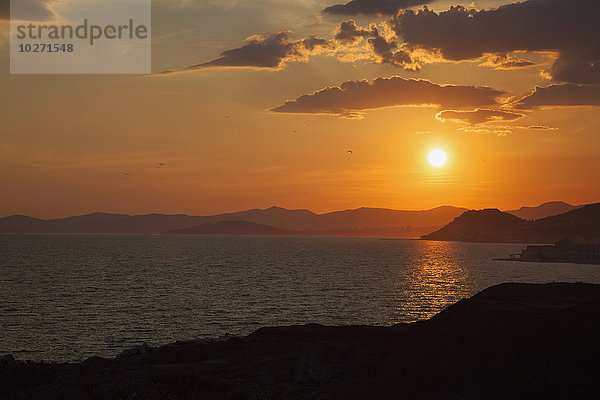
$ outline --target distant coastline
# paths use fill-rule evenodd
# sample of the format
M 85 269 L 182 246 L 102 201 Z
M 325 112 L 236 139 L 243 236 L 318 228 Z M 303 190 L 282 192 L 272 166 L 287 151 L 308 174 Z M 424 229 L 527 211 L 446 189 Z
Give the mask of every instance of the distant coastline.
M 58 219 L 45 220 L 21 215 L 8 216 L 0 219 L 0 234 L 159 234 L 260 235 L 324 236 L 396 238 L 418 238 L 438 230 L 469 210 L 464 208 L 448 206 L 443 206 L 432 209 L 417 211 L 398 210 L 374 208 L 361 208 L 321 214 L 317 214 L 305 209 L 290 210 L 279 207 L 247 210 L 238 212 L 206 216 L 170 215 L 157 214 L 135 215 L 97 213 Z M 517 210 L 509 211 L 513 215 L 531 219 L 541 216 L 554 215 L 580 207 L 561 202 L 549 202 L 536 207 L 523 207 Z

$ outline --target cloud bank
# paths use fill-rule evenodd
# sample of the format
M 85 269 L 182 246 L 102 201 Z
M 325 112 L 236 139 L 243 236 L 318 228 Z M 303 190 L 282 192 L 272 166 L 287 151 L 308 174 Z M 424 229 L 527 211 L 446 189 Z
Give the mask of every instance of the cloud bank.
M 446 60 L 458 61 L 478 59 L 486 54 L 506 54 L 515 51 L 545 51 L 558 52 L 559 56 L 546 73 L 554 80 L 573 83 L 600 83 L 600 47 L 597 42 L 600 35 L 600 25 L 597 17 L 600 13 L 600 1 L 580 0 L 529 0 L 523 2 L 506 5 L 489 11 L 470 9 L 460 6 L 454 6 L 446 11 L 437 13 L 426 7 L 416 12 L 409 10 L 402 11 L 387 22 L 394 32 L 413 48 L 419 48 L 439 53 Z M 527 65 L 517 60 L 513 67 Z
M 515 109 L 528 110 L 539 108 L 576 107 L 580 107 L 584 106 L 591 107 L 600 107 L 600 85 L 555 84 L 544 87 L 536 87 L 533 92 L 512 104 Z
M 355 0 L 346 4 L 330 7 L 328 12 L 345 10 L 346 15 L 372 14 L 388 12 L 398 13 L 384 23 L 385 29 L 380 30 L 374 23 L 367 28 L 360 27 L 352 20 L 342 22 L 334 32 L 332 40 L 312 37 L 296 41 L 289 40 L 290 32 L 284 31 L 264 37 L 257 35 L 250 37 L 242 47 L 224 51 L 219 58 L 187 67 L 184 71 L 212 68 L 241 68 L 280 69 L 290 62 L 306 61 L 312 55 L 322 53 L 336 53 L 340 61 L 349 62 L 364 60 L 390 65 L 416 72 L 420 70 L 422 64 L 440 61 L 472 61 L 482 59 L 481 66 L 507 70 L 534 67 L 538 63 L 514 56 L 514 52 L 543 52 L 556 55 L 552 63 L 544 73 L 546 77 L 559 82 L 582 84 L 600 84 L 600 47 L 597 43 L 600 36 L 600 24 L 596 22 L 600 11 L 600 0 L 530 0 L 506 5 L 490 10 L 479 10 L 457 5 L 441 12 L 434 12 L 425 5 L 420 11 L 398 9 L 428 3 L 428 0 Z M 359 46 L 366 39 L 367 47 Z
M 269 69 L 278 69 L 290 61 L 305 60 L 309 55 L 317 54 L 325 50 L 332 50 L 336 48 L 336 43 L 329 40 L 317 38 L 313 36 L 297 41 L 289 41 L 290 31 L 283 31 L 266 37 L 257 34 L 246 39 L 246 44 L 238 48 L 224 51 L 219 58 L 208 62 L 190 66 L 181 71 L 200 70 L 210 68 L 222 68 L 231 67 L 246 68 Z M 179 72 L 177 71 L 165 71 L 164 73 Z
M 243 46 L 222 52 L 219 58 L 206 62 L 190 66 L 180 70 L 163 71 L 161 74 L 216 68 L 235 68 L 280 69 L 289 62 L 307 61 L 310 56 L 326 52 L 331 53 L 338 51 L 347 51 L 361 43 L 366 38 L 371 38 L 375 41 L 372 45 L 374 51 L 362 58 L 370 58 L 379 62 L 387 62 L 396 66 L 402 62 L 409 64 L 409 60 L 401 60 L 399 56 L 401 51 L 395 49 L 399 46 L 394 42 L 388 42 L 379 35 L 377 28 L 373 24 L 369 30 L 358 26 L 354 20 L 348 20 L 341 23 L 333 33 L 333 39 L 324 39 L 313 36 L 295 41 L 290 40 L 291 31 L 282 31 L 268 36 L 254 35 L 247 38 Z M 379 45 L 379 41 L 383 41 L 393 52 L 387 52 Z M 356 54 L 351 52 L 351 57 Z
M 276 113 L 327 114 L 355 118 L 360 117 L 365 110 L 396 106 L 433 106 L 445 108 L 470 108 L 478 106 L 484 106 L 495 105 L 499 103 L 499 97 L 506 93 L 487 87 L 483 87 L 448 85 L 440 85 L 427 80 L 418 79 L 407 79 L 395 76 L 388 78 L 377 78 L 371 83 L 366 80 L 345 82 L 339 86 L 325 88 L 310 94 L 301 96 L 294 100 L 287 101 L 282 105 L 269 110 Z

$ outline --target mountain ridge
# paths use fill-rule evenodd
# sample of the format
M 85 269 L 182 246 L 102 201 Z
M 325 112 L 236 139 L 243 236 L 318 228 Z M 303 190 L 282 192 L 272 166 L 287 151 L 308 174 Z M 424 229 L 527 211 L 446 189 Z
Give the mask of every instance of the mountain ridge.
M 49 220 L 32 217 L 14 215 L 0 218 L 0 233 L 20 233 L 89 234 L 159 234 L 224 221 L 242 221 L 269 226 L 287 231 L 300 232 L 319 231 L 317 232 L 334 231 L 355 230 L 353 231 L 394 227 L 401 228 L 413 227 L 420 228 L 413 232 L 405 230 L 401 237 L 417 237 L 424 233 L 423 228 L 434 230 L 468 209 L 448 206 L 427 210 L 411 211 L 376 208 L 364 208 L 319 214 L 306 209 L 289 210 L 281 207 L 274 206 L 264 209 L 252 209 L 206 216 L 192 216 L 184 214 L 148 214 L 138 215 L 116 214 L 99 212 Z
M 233 212 L 202 216 L 196 216 L 184 214 L 167 214 L 153 213 L 133 215 L 118 213 L 97 212 L 54 219 L 43 219 L 22 215 L 13 215 L 0 218 L 0 233 L 7 234 L 160 234 L 225 221 L 244 221 L 292 232 L 300 232 L 309 236 L 312 232 L 317 235 L 359 236 L 417 238 L 442 227 L 469 209 L 445 205 L 425 210 L 398 210 L 386 208 L 364 207 L 336 211 L 318 214 L 306 209 L 288 209 L 274 205 L 264 209 L 257 208 Z M 536 207 L 521 207 L 536 210 L 541 207 L 549 211 L 548 202 Z M 559 208 L 577 207 L 561 202 L 553 202 L 560 203 Z
M 547 216 L 563 214 L 563 213 L 582 207 L 582 205 L 576 206 L 560 201 L 550 201 L 535 207 L 525 206 L 522 207 L 517 210 L 510 210 L 505 212 L 515 215 L 520 218 L 528 220 L 535 220 L 547 217 Z

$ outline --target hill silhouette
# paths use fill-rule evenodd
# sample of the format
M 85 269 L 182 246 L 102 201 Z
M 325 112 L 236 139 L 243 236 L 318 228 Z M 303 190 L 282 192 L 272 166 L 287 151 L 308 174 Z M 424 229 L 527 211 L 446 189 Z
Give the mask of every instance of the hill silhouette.
M 544 203 L 536 207 L 528 207 L 524 206 L 517 210 L 505 211 L 520 218 L 528 220 L 535 220 L 551 216 L 562 214 L 581 207 L 582 206 L 576 206 L 560 201 L 553 201 Z
M 431 240 L 446 240 L 472 242 L 490 242 L 498 241 L 501 237 L 502 241 L 511 241 L 510 231 L 511 232 L 527 224 L 526 221 L 511 214 L 494 209 L 485 209 L 483 210 L 474 210 L 466 212 L 441 229 L 430 234 L 422 236 L 422 239 Z M 508 233 L 507 237 L 502 236 L 504 232 Z
M 420 237 L 426 240 L 443 240 L 447 241 L 521 243 L 555 243 L 565 238 L 580 243 L 600 243 L 600 203 L 584 206 L 562 214 L 531 221 L 523 220 L 511 214 L 492 209 L 466 212 L 438 231 Z
M 416 238 L 439 229 L 469 209 L 464 208 L 443 206 L 427 210 L 412 211 L 377 208 L 361 208 L 318 214 L 306 209 L 291 210 L 275 206 L 265 209 L 252 209 L 243 211 L 206 216 L 152 214 L 140 215 L 113 214 L 100 212 L 65 218 L 45 220 L 22 215 L 16 215 L 0 218 L 0 234 L 159 234 L 226 221 L 243 221 L 267 226 L 304 235 L 320 235 L 380 237 Z M 537 207 L 524 207 L 511 213 L 520 213 L 526 217 L 553 215 L 561 210 L 575 207 L 561 202 L 544 203 Z
M 287 231 L 322 234 L 378 236 L 382 234 L 397 237 L 418 237 L 439 228 L 468 209 L 445 206 L 428 210 L 414 211 L 368 208 L 362 208 L 322 214 L 317 214 L 305 209 L 291 210 L 279 207 L 272 207 L 265 209 L 255 209 L 209 216 L 167 215 L 161 214 L 134 215 L 97 213 L 58 219 L 45 220 L 21 215 L 17 215 L 0 218 L 0 233 L 53 234 L 158 234 L 226 221 L 241 221 L 268 226 Z

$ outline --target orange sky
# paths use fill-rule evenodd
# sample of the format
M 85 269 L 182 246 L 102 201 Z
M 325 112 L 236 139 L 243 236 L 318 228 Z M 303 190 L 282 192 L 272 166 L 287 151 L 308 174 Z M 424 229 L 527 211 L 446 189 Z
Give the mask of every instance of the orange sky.
M 600 201 L 598 162 L 600 158 L 600 73 L 579 69 L 600 56 L 569 37 L 549 37 L 557 44 L 513 38 L 497 43 L 487 32 L 461 50 L 444 34 L 443 11 L 456 2 L 436 1 L 428 5 L 436 14 L 423 23 L 416 14 L 395 19 L 389 15 L 332 15 L 321 10 L 337 1 L 227 1 L 196 4 L 164 0 L 153 2 L 153 76 L 9 76 L 7 21 L 0 21 L 0 85 L 2 92 L 0 139 L 0 215 L 25 214 L 40 217 L 58 217 L 98 211 L 133 213 L 183 213 L 200 215 L 275 205 L 323 212 L 364 206 L 422 210 L 442 205 L 512 209 L 554 200 L 580 204 Z M 285 39 L 273 39 L 274 47 L 301 49 L 302 57 L 285 55 L 276 66 L 230 65 L 244 63 L 250 51 L 262 51 L 271 34 L 290 30 Z M 335 38 L 341 22 L 355 20 L 360 37 L 344 44 Z M 571 1 L 547 0 L 530 28 L 534 33 L 536 21 L 555 16 L 555 8 Z M 426 161 L 429 150 L 441 148 L 449 155 L 447 165 L 435 169 Z M 484 117 L 489 111 L 467 114 L 478 109 L 499 111 L 505 120 L 470 123 L 466 117 Z M 315 92 L 362 79 L 369 81 L 358 89 Z M 508 1 L 477 1 L 462 5 L 493 9 Z M 575 12 L 561 12 L 567 21 L 580 26 L 588 21 Z M 455 110 L 463 120 L 435 118 L 443 110 Z M 526 60 L 532 64 L 504 70 L 499 63 Z M 302 40 L 314 36 L 326 43 L 309 50 Z M 483 50 L 498 55 L 498 49 L 505 49 L 510 58 L 471 55 Z M 389 53 L 376 52 L 370 40 L 391 44 Z M 201 67 L 187 73 L 157 74 L 166 70 L 180 70 L 192 65 Z M 520 102 L 538 86 L 556 85 Z M 410 57 L 421 69 L 415 73 L 403 57 Z M 425 88 L 409 79 L 424 79 L 431 85 Z M 578 57 L 556 63 L 561 53 Z M 501 11 L 488 17 L 506 22 Z M 230 56 L 220 57 L 221 52 L 234 49 Z M 409 28 L 413 17 L 419 28 Z M 377 34 L 368 24 L 377 23 Z M 507 25 L 507 32 L 521 29 Z M 391 82 L 403 85 L 388 89 Z M 246 42 L 251 35 L 264 35 Z

